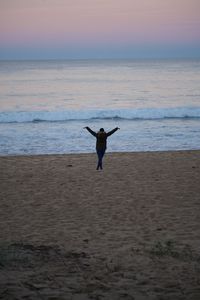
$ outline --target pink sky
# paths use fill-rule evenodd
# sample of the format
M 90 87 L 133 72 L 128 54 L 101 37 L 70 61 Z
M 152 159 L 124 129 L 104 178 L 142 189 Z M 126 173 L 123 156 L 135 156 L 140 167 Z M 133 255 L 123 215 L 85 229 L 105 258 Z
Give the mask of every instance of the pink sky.
M 67 48 L 75 49 L 75 47 L 88 47 L 101 46 L 101 49 L 111 46 L 126 47 L 156 45 L 185 45 L 195 47 L 200 45 L 200 0 L 0 0 L 0 58 L 2 49 L 6 49 L 10 50 L 15 47 L 23 49 L 23 47 L 31 49 L 39 48 L 54 49 L 62 48 L 67 50 Z

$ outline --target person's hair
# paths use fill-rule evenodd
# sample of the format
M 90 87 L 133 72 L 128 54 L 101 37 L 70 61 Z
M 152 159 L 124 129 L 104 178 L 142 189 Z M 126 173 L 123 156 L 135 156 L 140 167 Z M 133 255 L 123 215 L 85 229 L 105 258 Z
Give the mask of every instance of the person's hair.
M 100 128 L 100 132 L 104 132 L 104 128 Z

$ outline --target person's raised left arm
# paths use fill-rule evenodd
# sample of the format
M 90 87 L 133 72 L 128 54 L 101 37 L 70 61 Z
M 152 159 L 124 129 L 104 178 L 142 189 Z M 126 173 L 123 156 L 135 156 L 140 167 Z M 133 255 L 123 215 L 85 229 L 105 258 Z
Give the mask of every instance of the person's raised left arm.
M 115 132 L 121 128 L 117 127 L 115 128 L 109 132 L 107 133 L 107 137 L 111 135 Z

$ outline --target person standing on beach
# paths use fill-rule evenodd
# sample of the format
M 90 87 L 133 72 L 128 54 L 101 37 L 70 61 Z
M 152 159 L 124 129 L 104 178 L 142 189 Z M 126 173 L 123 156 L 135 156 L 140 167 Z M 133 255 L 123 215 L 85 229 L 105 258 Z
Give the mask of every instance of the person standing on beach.
M 107 137 L 111 135 L 115 132 L 121 128 L 119 128 L 117 127 L 112 130 L 111 131 L 106 133 L 103 128 L 100 128 L 100 129 L 97 133 L 92 130 L 88 127 L 89 126 L 83 128 L 87 129 L 95 138 L 96 136 L 96 150 L 98 157 L 98 162 L 96 170 L 97 169 L 98 171 L 100 167 L 101 171 L 103 168 L 102 163 L 103 157 L 105 153 L 107 144 Z

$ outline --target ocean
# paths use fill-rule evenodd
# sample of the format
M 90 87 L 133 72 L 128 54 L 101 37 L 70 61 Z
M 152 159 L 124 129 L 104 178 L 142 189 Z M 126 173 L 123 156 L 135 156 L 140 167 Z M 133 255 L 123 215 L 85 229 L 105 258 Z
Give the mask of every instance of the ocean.
M 89 153 L 95 151 L 95 138 L 82 128 L 88 126 L 96 132 L 102 127 L 107 131 L 119 126 L 120 130 L 108 138 L 108 152 L 157 151 L 180 150 L 200 149 L 200 60 L 81 60 L 47 61 L 0 61 L 0 155 L 24 155 L 47 154 L 80 153 Z

